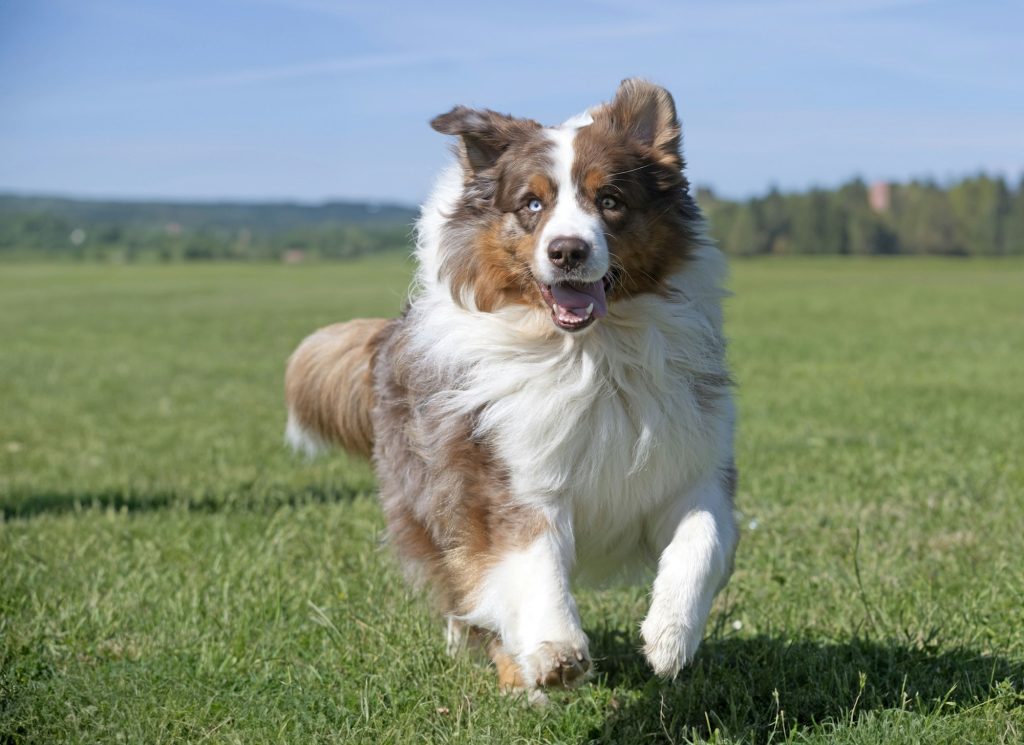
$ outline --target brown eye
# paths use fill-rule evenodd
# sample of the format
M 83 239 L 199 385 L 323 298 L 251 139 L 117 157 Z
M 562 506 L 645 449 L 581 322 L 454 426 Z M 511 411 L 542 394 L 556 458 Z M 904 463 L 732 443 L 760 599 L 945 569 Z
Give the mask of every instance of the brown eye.
M 608 196 L 607 195 L 600 198 L 599 203 L 601 209 L 607 211 L 611 211 L 619 208 L 620 204 L 614 197 Z

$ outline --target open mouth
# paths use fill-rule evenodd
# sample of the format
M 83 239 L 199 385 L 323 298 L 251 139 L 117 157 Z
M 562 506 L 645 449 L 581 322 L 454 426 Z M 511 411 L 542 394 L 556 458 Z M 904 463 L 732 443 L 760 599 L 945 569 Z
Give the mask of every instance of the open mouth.
M 607 302 L 606 295 L 611 283 L 610 276 L 606 274 L 602 279 L 591 282 L 565 282 L 548 285 L 538 283 L 541 294 L 551 310 L 553 321 L 557 327 L 567 331 L 579 331 L 589 326 L 597 319 L 607 315 Z

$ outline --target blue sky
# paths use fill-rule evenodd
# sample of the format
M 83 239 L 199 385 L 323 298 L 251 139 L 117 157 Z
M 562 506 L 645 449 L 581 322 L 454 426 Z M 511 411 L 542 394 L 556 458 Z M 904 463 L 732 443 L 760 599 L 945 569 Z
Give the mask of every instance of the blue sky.
M 733 197 L 763 192 L 772 184 L 788 189 L 833 185 L 855 175 L 870 179 L 953 178 L 983 169 L 1018 179 L 1024 167 L 1024 2 L 892 0 L 744 1 L 575 0 L 568 2 L 353 2 L 326 0 L 9 0 L 0 4 L 0 190 L 94 196 L 321 200 L 348 197 L 413 203 L 423 197 L 446 156 L 446 139 L 430 130 L 426 121 L 457 103 L 487 107 L 554 123 L 610 97 L 622 77 L 643 75 L 670 88 L 680 109 L 691 179 Z

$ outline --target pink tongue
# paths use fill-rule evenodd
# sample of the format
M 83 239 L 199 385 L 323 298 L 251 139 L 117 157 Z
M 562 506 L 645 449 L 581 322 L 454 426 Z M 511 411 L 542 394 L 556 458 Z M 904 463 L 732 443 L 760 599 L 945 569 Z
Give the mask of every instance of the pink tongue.
M 579 318 L 587 318 L 586 308 L 593 302 L 593 316 L 599 318 L 605 316 L 607 312 L 606 300 L 603 279 L 594 282 L 570 285 L 566 284 L 559 284 L 551 285 L 551 294 L 557 305 Z

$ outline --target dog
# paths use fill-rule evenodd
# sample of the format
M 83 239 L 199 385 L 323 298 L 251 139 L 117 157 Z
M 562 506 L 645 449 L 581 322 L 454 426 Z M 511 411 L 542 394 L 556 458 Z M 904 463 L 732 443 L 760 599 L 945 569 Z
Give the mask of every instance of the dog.
M 431 121 L 434 130 L 456 138 L 457 161 L 442 173 L 417 222 L 417 274 L 406 308 L 396 320 L 360 319 L 323 328 L 304 340 L 289 360 L 286 373 L 287 441 L 311 453 L 333 444 L 374 460 L 389 541 L 411 580 L 430 589 L 447 620 L 450 653 L 480 641 L 497 667 L 500 688 L 543 700 L 546 688 L 573 687 L 587 678 L 593 663 L 571 588 L 573 582 L 608 582 L 656 565 L 649 610 L 640 628 L 644 654 L 655 674 L 672 678 L 691 660 L 701 641 L 713 599 L 729 578 L 738 535 L 732 510 L 737 478 L 733 454 L 734 408 L 722 326 L 724 258 L 711 242 L 684 172 L 680 126 L 671 94 L 650 82 L 629 78 L 610 101 L 552 128 L 527 119 L 459 106 Z

